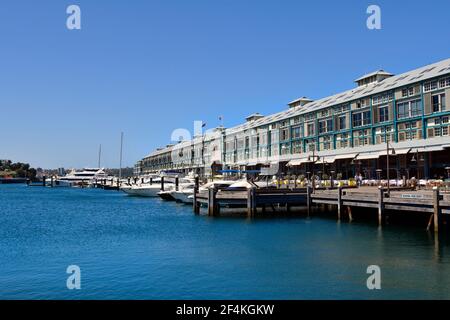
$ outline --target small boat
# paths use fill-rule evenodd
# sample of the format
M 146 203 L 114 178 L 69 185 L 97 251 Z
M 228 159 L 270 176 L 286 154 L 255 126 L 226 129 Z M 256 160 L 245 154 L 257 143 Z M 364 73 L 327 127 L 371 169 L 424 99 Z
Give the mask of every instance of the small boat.
M 120 188 L 120 190 L 131 196 L 148 197 L 159 197 L 158 193 L 163 190 L 161 190 L 161 180 L 158 178 L 154 180 L 153 179 L 152 183 L 147 184 L 129 185 L 125 185 Z M 173 190 L 173 183 L 169 182 L 165 182 L 165 190 Z
M 195 184 L 191 183 L 185 185 L 178 190 L 175 190 L 171 192 L 172 197 L 178 202 L 187 203 L 187 204 L 191 204 L 193 203 L 193 199 L 188 196 L 192 196 L 194 192 Z

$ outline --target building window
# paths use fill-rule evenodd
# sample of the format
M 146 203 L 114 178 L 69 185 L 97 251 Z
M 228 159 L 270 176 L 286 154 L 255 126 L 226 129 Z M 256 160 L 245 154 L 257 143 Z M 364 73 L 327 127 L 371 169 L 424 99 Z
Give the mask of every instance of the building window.
M 320 150 L 328 150 L 332 149 L 331 142 L 331 136 L 324 136 L 320 138 Z
M 362 112 L 353 114 L 353 127 L 358 127 L 368 125 L 371 123 L 370 111 L 364 111 L 366 112 Z
M 332 131 L 332 119 L 329 119 L 325 120 L 319 121 L 319 134 L 327 133 L 328 132 Z
M 443 93 L 441 94 L 433 95 L 432 98 L 432 104 L 433 112 L 441 112 L 446 110 L 445 99 L 445 93 Z
M 287 128 L 285 128 L 280 130 L 280 139 L 281 141 L 285 141 L 289 140 L 289 129 Z
M 436 81 L 431 81 L 424 84 L 424 92 L 428 92 L 438 89 L 438 82 Z
M 315 134 L 314 131 L 314 123 L 308 123 L 307 126 L 307 135 L 310 136 L 314 135 Z
M 389 110 L 388 106 L 384 106 L 379 108 L 379 122 L 384 122 L 389 121 Z
M 301 128 L 299 127 L 294 127 L 292 130 L 292 138 L 295 139 L 301 138 Z
M 416 99 L 418 100 L 415 100 L 404 102 L 397 103 L 397 119 L 401 119 L 418 116 L 422 115 L 422 106 L 421 99 Z
M 339 120 L 339 130 L 343 130 L 347 129 L 346 126 L 346 116 L 340 116 L 338 122 Z
M 414 94 L 414 87 L 410 87 L 408 88 L 402 89 L 402 97 L 406 97 L 413 96 Z
M 439 82 L 439 87 L 442 88 L 450 87 L 450 77 L 446 77 L 448 78 L 441 79 Z
M 447 116 L 443 116 L 445 117 L 429 119 L 428 122 L 428 135 L 429 137 L 438 136 L 448 136 L 449 134 L 449 117 Z
M 387 126 L 385 127 L 380 127 L 376 129 L 375 134 L 375 143 L 378 144 L 394 141 L 394 130 L 392 126 Z
M 398 140 L 400 141 L 411 140 L 420 139 L 422 136 L 422 132 L 420 124 L 421 124 L 421 121 L 412 121 L 414 122 L 409 122 L 398 124 Z
M 294 154 L 298 154 L 302 153 L 302 141 L 294 141 L 292 145 L 293 151 Z
M 314 139 L 307 139 L 309 140 L 305 140 L 305 148 L 306 150 L 304 151 L 309 152 L 316 151 L 316 144 Z
M 345 148 L 349 147 L 350 143 L 349 145 L 350 140 L 349 135 L 348 133 L 341 133 L 343 134 L 338 134 L 336 138 L 336 146 L 338 149 L 341 148 Z
M 386 103 L 387 103 L 393 100 L 393 94 L 392 92 L 388 92 L 388 93 L 381 94 L 373 97 L 372 100 L 372 104 L 375 105 Z
M 355 147 L 367 145 L 371 143 L 371 139 L 370 130 L 357 130 L 359 131 L 355 131 L 353 135 L 354 139 L 353 138 L 354 146 Z

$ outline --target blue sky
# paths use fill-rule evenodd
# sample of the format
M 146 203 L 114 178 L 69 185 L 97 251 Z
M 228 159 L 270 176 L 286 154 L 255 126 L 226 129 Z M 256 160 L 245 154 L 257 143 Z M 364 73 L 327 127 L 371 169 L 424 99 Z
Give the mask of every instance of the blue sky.
M 156 147 L 169 143 L 173 128 L 186 128 L 193 130 L 193 120 L 204 120 L 209 128 L 219 125 L 218 115 L 224 115 L 224 126 L 236 125 L 253 112 L 269 114 L 286 108 L 286 103 L 302 95 L 318 98 L 352 88 L 354 79 L 363 74 L 381 68 L 396 74 L 447 58 L 450 53 L 450 5 L 450 1 L 338 1 L 190 0 L 130 1 L 72 0 L 36 1 L 2 0 L 0 4 L 0 158 L 6 158 L 46 168 L 96 166 L 99 143 L 103 144 L 103 166 L 117 167 L 119 162 L 120 131 L 125 132 L 124 165 L 131 165 Z M 72 4 L 80 5 L 82 13 L 82 29 L 70 31 L 66 27 L 66 7 Z M 371 4 L 380 5 L 382 12 L 382 30 L 366 29 L 366 9 Z

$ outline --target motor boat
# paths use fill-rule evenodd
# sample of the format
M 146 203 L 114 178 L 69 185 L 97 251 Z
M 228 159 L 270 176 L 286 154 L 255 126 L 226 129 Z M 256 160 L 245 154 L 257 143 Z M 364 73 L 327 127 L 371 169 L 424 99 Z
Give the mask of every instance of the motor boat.
M 188 198 L 194 194 L 195 183 L 189 183 L 182 186 L 180 186 L 179 190 L 174 190 L 171 192 L 171 196 L 178 202 L 186 203 L 188 204 L 192 204 L 193 202 L 193 198 Z
M 159 192 L 163 190 L 161 190 L 161 178 L 157 178 L 153 180 L 152 179 L 152 183 L 148 183 L 133 185 L 125 185 L 119 188 L 120 190 L 131 196 L 148 197 L 159 197 Z M 165 190 L 172 190 L 174 187 L 173 183 L 169 182 L 165 182 Z

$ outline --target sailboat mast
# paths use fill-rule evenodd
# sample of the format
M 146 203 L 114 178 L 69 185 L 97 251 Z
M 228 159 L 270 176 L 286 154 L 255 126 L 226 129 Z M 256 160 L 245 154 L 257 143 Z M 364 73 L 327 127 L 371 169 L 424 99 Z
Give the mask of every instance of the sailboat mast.
M 123 137 L 124 135 L 122 131 L 121 134 L 121 138 L 120 153 L 120 157 L 119 174 L 119 181 L 121 180 L 122 174 L 122 161 L 123 145 Z
M 101 143 L 99 147 L 98 162 L 98 167 L 100 170 L 101 166 L 101 156 L 102 150 L 102 146 Z

